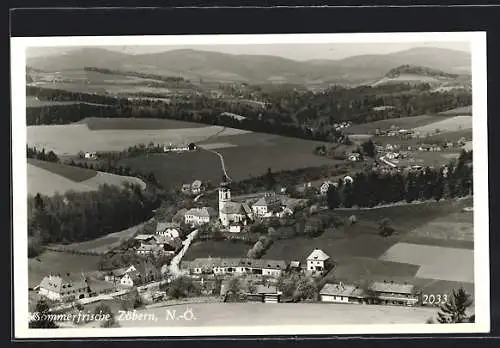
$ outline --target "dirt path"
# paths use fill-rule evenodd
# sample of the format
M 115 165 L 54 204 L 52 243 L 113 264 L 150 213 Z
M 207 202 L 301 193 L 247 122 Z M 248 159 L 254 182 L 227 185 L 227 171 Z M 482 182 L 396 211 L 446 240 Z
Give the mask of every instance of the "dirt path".
M 185 254 L 189 248 L 190 245 L 198 233 L 198 230 L 193 230 L 187 237 L 183 242 L 183 247 L 179 253 L 172 259 L 169 267 L 169 271 L 171 275 L 177 276 L 182 274 L 182 272 L 179 267 L 180 262 Z

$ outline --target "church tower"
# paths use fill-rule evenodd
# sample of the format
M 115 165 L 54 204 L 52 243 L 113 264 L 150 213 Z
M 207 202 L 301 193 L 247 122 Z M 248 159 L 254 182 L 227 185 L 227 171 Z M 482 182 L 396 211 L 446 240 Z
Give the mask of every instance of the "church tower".
M 229 221 L 227 214 L 224 210 L 224 206 L 231 201 L 231 196 L 230 189 L 227 187 L 223 185 L 219 188 L 219 218 L 221 222 L 224 225 L 228 225 Z

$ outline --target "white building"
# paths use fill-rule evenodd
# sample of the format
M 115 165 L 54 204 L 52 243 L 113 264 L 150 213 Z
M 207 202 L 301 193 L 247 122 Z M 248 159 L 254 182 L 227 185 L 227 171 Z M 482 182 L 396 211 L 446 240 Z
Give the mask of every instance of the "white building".
M 329 181 L 325 181 L 320 187 L 320 194 L 325 195 L 326 195 L 331 185 L 332 186 L 337 187 L 338 185 L 338 183 L 333 182 Z
M 187 211 L 184 216 L 185 218 L 185 223 L 193 226 L 197 226 L 205 224 L 210 222 L 212 218 L 216 216 L 217 214 L 210 208 L 205 207 L 201 208 L 193 208 Z
M 350 285 L 346 285 L 341 282 L 337 284 L 333 284 L 327 283 L 320 291 L 320 299 L 322 302 L 345 303 L 363 303 L 366 297 L 364 291 L 360 288 L 356 286 Z
M 169 238 L 172 239 L 179 237 L 180 233 L 180 224 L 173 222 L 158 222 L 157 225 L 156 231 L 156 235 Z
M 327 268 L 327 263 L 330 258 L 327 254 L 320 249 L 316 249 L 312 251 L 310 255 L 307 257 L 306 262 L 307 268 L 306 268 L 308 272 L 314 275 L 319 274 L 323 274 Z
M 44 277 L 38 287 L 37 286 L 39 295 L 46 297 L 51 300 L 58 301 L 70 301 L 87 297 L 90 297 L 91 291 L 86 279 L 83 274 L 74 280 L 70 278 L 69 272 L 66 276 L 55 275 L 51 275 Z

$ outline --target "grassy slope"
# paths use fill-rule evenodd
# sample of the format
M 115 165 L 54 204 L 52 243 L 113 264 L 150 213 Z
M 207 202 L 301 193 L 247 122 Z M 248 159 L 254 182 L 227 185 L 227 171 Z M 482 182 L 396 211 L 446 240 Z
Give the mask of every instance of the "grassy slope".
M 422 116 L 417 116 L 397 118 L 388 119 L 371 122 L 352 126 L 346 129 L 347 134 L 366 133 L 370 133 L 374 132 L 378 128 L 383 129 L 391 127 L 393 125 L 403 128 L 409 129 L 426 125 L 431 124 L 435 122 L 443 120 L 446 117 L 442 116 L 434 116 L 420 115 Z
M 205 124 L 164 119 L 153 119 L 149 118 L 145 119 L 137 118 L 100 118 L 92 117 L 79 121 L 78 123 L 86 124 L 90 130 L 111 130 L 115 129 L 118 130 L 122 129 L 129 130 L 144 130 L 171 129 L 194 128 L 206 127 Z
M 97 175 L 97 171 L 90 169 L 81 168 L 58 163 L 48 162 L 38 160 L 34 159 L 27 159 L 28 163 L 42 169 L 46 170 L 50 172 L 64 177 L 75 182 L 82 182 L 89 179 L 94 177 Z

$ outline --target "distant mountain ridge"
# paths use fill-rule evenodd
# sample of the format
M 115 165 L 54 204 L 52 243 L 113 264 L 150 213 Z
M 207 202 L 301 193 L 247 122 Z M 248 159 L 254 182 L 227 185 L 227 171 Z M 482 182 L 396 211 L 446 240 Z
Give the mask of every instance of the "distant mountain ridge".
M 32 57 L 27 59 L 27 67 L 50 72 L 80 69 L 91 67 L 125 70 L 174 76 L 182 76 L 189 79 L 198 79 L 218 81 L 237 81 L 255 83 L 269 83 L 274 82 L 307 84 L 314 80 L 315 84 L 339 83 L 356 84 L 381 78 L 390 70 L 405 65 L 426 67 L 450 74 L 470 74 L 471 58 L 467 52 L 438 48 L 421 47 L 389 54 L 355 56 L 337 60 L 320 60 L 298 61 L 277 56 L 255 55 L 238 55 L 189 49 L 181 49 L 156 53 L 132 55 L 100 48 L 80 48 L 56 55 Z

